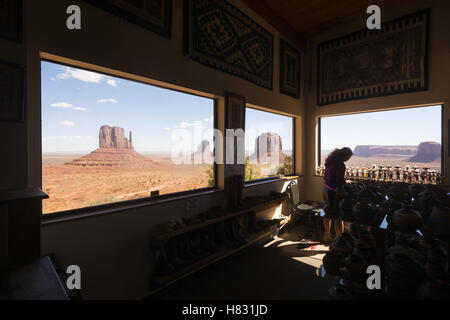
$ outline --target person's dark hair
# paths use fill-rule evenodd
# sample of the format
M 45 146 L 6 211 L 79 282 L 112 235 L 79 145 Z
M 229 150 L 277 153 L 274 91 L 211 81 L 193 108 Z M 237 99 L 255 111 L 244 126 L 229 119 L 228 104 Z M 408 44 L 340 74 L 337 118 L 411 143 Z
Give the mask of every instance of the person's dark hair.
M 348 157 L 352 156 L 353 155 L 353 151 L 349 148 L 347 147 L 346 147 L 339 149 L 335 149 L 334 151 L 330 153 L 326 159 L 326 161 L 342 161 Z

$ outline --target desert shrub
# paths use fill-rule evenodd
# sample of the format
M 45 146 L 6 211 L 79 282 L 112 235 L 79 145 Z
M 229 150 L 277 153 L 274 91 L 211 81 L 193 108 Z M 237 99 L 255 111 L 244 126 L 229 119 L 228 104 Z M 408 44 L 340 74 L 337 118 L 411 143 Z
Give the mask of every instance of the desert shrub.
M 293 172 L 293 158 L 291 155 L 287 155 L 284 160 L 283 165 L 282 165 L 279 167 L 276 175 L 280 175 L 280 176 L 292 174 Z
M 214 169 L 214 165 L 209 165 L 205 170 L 206 176 L 207 174 L 207 179 L 208 187 L 213 187 L 215 184 L 215 178 Z

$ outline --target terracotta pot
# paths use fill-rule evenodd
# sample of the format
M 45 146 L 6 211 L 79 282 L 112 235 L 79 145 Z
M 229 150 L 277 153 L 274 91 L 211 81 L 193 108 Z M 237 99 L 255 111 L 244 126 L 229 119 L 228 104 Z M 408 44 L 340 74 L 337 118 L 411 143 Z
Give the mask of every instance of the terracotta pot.
M 352 198 L 350 197 L 346 197 L 339 203 L 339 207 L 341 216 L 341 219 L 345 221 L 350 221 L 350 222 L 354 220 L 352 214 L 352 210 L 354 205 L 356 201 Z
M 362 274 L 366 271 L 368 264 L 366 260 L 362 257 L 359 255 L 352 253 L 352 254 L 345 258 L 343 262 L 343 263 L 348 270 L 354 275 L 358 275 Z
M 406 255 L 402 254 L 395 254 L 391 253 L 385 257 L 385 269 L 388 280 L 391 283 L 396 287 L 402 289 L 414 289 L 418 287 L 423 280 L 425 274 L 423 269 L 414 262 L 411 258 Z
M 357 255 L 364 259 L 366 262 L 370 262 L 372 258 L 374 253 L 365 243 L 360 240 L 357 240 L 355 243 L 354 249 L 353 250 L 353 254 Z
M 445 283 L 447 276 L 444 264 L 435 263 L 430 261 L 428 261 L 425 266 L 425 270 L 426 274 L 429 278 L 433 278 L 441 281 Z
M 373 222 L 376 215 L 376 207 L 371 203 L 366 201 L 363 201 L 356 203 L 352 210 L 353 215 L 357 221 L 363 224 L 369 225 Z
M 375 248 L 376 246 L 376 240 L 374 236 L 371 232 L 368 231 L 363 229 L 364 230 L 360 231 L 359 237 L 359 241 L 364 244 L 367 248 Z
M 388 199 L 387 205 L 388 211 L 392 213 L 407 206 L 407 204 L 406 203 L 399 200 L 394 199 L 390 199 L 389 201 Z
M 354 294 L 351 289 L 340 285 L 338 285 L 338 286 L 330 288 L 328 291 L 328 298 L 331 300 L 353 300 L 354 298 Z
M 394 199 L 402 201 L 410 202 L 411 200 L 411 196 L 410 196 L 408 187 L 406 185 L 402 185 L 398 184 L 391 187 L 387 190 L 387 194 L 389 198 L 390 199 Z
M 428 278 L 423 281 L 419 289 L 418 293 L 421 299 L 428 300 L 445 300 L 450 299 L 450 289 L 449 285 L 446 285 L 435 280 Z
M 450 240 L 450 207 L 444 207 L 434 206 L 430 216 L 426 222 L 426 228 L 438 237 L 446 240 Z
M 418 204 L 419 210 L 425 222 L 428 219 L 431 214 L 431 212 L 436 202 L 434 195 L 430 191 L 426 191 L 420 194 L 417 202 Z
M 357 199 L 358 199 L 361 201 L 365 200 L 369 202 L 375 202 L 377 201 L 377 197 L 375 193 L 374 193 L 368 189 L 364 189 L 356 194 Z
M 413 184 L 408 187 L 409 191 L 409 193 L 414 199 L 418 199 L 420 194 L 425 191 L 425 187 L 423 185 L 417 184 Z
M 330 246 L 330 251 L 334 253 L 336 253 L 343 257 L 345 257 L 351 253 L 353 249 L 350 243 L 347 242 L 343 236 L 343 234 L 342 234 L 337 237 L 337 239 Z
M 324 268 L 327 273 L 333 276 L 338 276 L 340 273 L 339 269 L 343 266 L 342 262 L 342 258 L 337 254 L 333 252 L 328 252 L 323 258 L 322 263 Z
M 427 257 L 428 261 L 429 261 L 436 264 L 445 264 L 447 260 L 447 258 L 443 249 L 439 246 L 433 245 L 429 250 L 427 254 Z
M 421 215 L 410 207 L 406 207 L 398 210 L 394 212 L 391 218 L 392 222 L 399 231 L 406 233 L 413 233 L 421 227 L 423 223 L 423 220 Z

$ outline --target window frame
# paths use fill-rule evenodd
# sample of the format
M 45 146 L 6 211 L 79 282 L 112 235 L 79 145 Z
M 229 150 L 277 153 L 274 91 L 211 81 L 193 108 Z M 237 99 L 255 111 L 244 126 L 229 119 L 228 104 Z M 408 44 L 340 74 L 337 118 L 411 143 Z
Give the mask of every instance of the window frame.
M 445 119 L 444 121 L 445 111 L 445 107 L 444 103 L 440 102 L 439 103 L 423 105 L 393 108 L 378 110 L 363 111 L 359 112 L 339 114 L 327 115 L 318 116 L 317 118 L 318 120 L 317 147 L 316 153 L 318 156 L 314 170 L 314 175 L 316 175 L 316 171 L 318 166 L 322 165 L 321 160 L 321 143 L 322 135 L 321 137 L 322 125 L 322 118 L 341 116 L 356 114 L 361 114 L 381 112 L 386 112 L 390 111 L 411 109 L 432 107 L 436 107 L 440 106 L 441 110 L 441 176 L 445 176 L 445 162 L 444 158 L 445 156 L 444 137 Z M 449 150 L 449 157 L 450 155 L 450 148 Z M 449 134 L 450 132 L 450 126 L 449 128 Z M 450 147 L 450 141 L 449 143 L 449 149 Z
M 285 177 L 292 177 L 296 176 L 296 117 L 292 116 L 285 115 L 275 112 L 263 110 L 253 107 L 252 107 L 247 104 L 245 110 L 245 117 L 247 114 L 247 109 L 251 109 L 259 111 L 273 114 L 287 117 L 291 118 L 292 122 L 292 158 L 293 163 L 292 165 L 293 169 L 292 173 L 288 175 L 269 177 L 252 180 L 245 181 L 245 171 L 244 174 L 244 187 L 250 186 L 256 184 L 267 182 L 276 181 L 282 179 Z
M 218 187 L 219 186 L 218 179 L 218 164 L 214 160 L 214 185 L 209 187 L 202 188 L 177 192 L 151 197 L 150 196 L 137 199 L 119 201 L 111 203 L 73 209 L 44 214 L 41 210 L 41 221 L 49 221 L 58 218 L 81 218 L 94 215 L 97 212 L 121 211 L 126 210 L 131 207 L 140 207 L 149 206 L 172 200 L 178 200 L 202 195 L 208 193 L 212 193 L 220 191 Z M 213 101 L 213 129 L 218 129 L 218 116 L 219 100 L 217 97 L 213 98 L 209 96 L 188 92 L 189 88 L 185 91 L 164 86 L 164 85 L 151 84 L 146 82 L 118 75 L 108 72 L 99 71 L 73 64 L 43 57 L 40 57 L 40 63 L 47 62 L 64 66 L 102 74 L 127 81 L 130 81 L 163 89 L 204 98 L 209 99 Z M 40 157 L 41 163 L 40 184 L 42 190 L 42 138 L 41 139 Z M 42 116 L 42 96 L 39 103 L 40 107 L 40 113 Z M 42 89 L 42 76 L 39 83 Z M 214 147 L 214 156 L 216 151 Z M 42 137 L 42 129 L 41 136 Z

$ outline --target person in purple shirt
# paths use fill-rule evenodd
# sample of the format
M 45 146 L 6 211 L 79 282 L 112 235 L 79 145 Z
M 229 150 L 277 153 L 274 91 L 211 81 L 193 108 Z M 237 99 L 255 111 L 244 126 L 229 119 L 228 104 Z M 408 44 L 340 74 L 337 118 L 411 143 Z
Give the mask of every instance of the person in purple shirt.
M 339 211 L 338 208 L 338 203 L 336 203 L 336 195 L 339 188 L 346 184 L 345 175 L 346 169 L 345 162 L 349 160 L 353 155 L 352 149 L 345 147 L 341 149 L 335 149 L 326 159 L 325 164 L 323 199 L 326 205 L 324 209 L 326 214 L 323 221 L 324 225 L 324 231 L 323 242 L 327 243 L 333 241 L 333 237 L 331 233 L 331 226 L 333 219 L 334 221 L 334 225 L 336 236 L 344 232 L 344 223 L 334 219 L 338 218 Z

